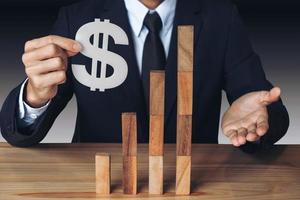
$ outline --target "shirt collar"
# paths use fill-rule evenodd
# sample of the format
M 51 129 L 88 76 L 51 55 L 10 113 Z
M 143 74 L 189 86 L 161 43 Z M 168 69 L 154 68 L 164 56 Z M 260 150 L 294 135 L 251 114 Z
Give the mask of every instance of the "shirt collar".
M 173 24 L 173 22 L 175 15 L 176 6 L 177 0 L 165 0 L 154 10 L 150 10 L 143 4 L 138 0 L 124 0 L 125 2 L 126 8 L 129 13 L 131 17 L 132 22 L 131 24 L 134 34 L 138 37 L 143 29 L 143 25 L 144 19 L 148 12 L 152 12 L 156 11 L 159 15 L 162 21 L 163 25 L 162 29 L 167 30 L 171 28 Z

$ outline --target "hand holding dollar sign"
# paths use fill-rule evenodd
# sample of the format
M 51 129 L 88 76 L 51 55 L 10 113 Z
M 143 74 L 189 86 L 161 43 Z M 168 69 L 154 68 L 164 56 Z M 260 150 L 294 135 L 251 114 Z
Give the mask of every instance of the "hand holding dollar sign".
M 123 83 L 127 77 L 128 69 L 126 61 L 120 56 L 112 52 L 108 51 L 108 39 L 110 35 L 113 38 L 116 44 L 124 45 L 128 45 L 129 42 L 126 33 L 119 27 L 109 22 L 109 19 L 102 22 L 97 18 L 94 22 L 88 23 L 80 28 L 77 33 L 76 38 L 79 42 L 70 39 L 58 36 L 49 36 L 29 41 L 25 44 L 25 52 L 22 58 L 28 78 L 28 83 L 26 87 L 25 100 L 31 107 L 40 107 L 44 105 L 57 94 L 58 85 L 63 84 L 66 80 L 67 61 L 69 56 L 74 56 L 80 52 L 88 57 L 92 58 L 92 73 L 88 74 L 84 65 L 72 65 L 72 69 L 75 76 L 79 82 L 91 88 L 92 92 L 98 89 L 102 91 L 116 87 Z M 113 75 L 106 77 L 106 68 L 108 64 L 114 68 Z M 99 79 L 97 76 L 97 65 L 98 61 L 101 61 L 101 73 Z M 103 36 L 102 49 L 98 48 L 99 36 L 102 32 Z M 90 36 L 94 36 L 93 44 L 90 43 Z M 80 42 L 81 42 L 84 48 L 82 49 Z
M 35 107 L 40 107 L 44 105 L 52 98 L 57 95 L 57 90 L 58 86 L 66 81 L 67 57 L 73 56 L 77 54 L 81 49 L 81 45 L 76 41 L 58 36 L 48 36 L 42 38 L 36 39 L 26 42 L 25 47 L 25 52 L 23 55 L 22 60 L 25 66 L 25 71 L 28 77 L 28 82 L 26 87 L 25 100 L 30 106 Z

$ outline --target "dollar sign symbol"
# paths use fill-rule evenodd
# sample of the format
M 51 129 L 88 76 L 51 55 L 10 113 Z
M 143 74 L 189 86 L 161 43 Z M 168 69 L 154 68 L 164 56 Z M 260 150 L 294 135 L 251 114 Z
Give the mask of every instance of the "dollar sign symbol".
M 72 65 L 72 70 L 75 77 L 80 83 L 90 88 L 91 91 L 96 91 L 97 88 L 99 91 L 103 92 L 107 89 L 111 89 L 116 87 L 122 84 L 125 80 L 127 76 L 128 72 L 128 67 L 127 63 L 124 58 L 119 55 L 108 50 L 108 41 L 110 35 L 114 40 L 115 44 L 124 45 L 128 45 L 129 43 L 128 38 L 126 34 L 123 29 L 118 26 L 109 22 L 111 21 L 109 20 L 100 21 L 100 19 L 95 19 L 95 21 L 88 23 L 84 25 L 77 31 L 76 36 L 76 40 L 80 42 L 83 47 L 82 54 L 92 59 L 92 63 L 91 74 L 86 71 L 85 65 L 81 65 L 75 64 Z M 113 74 L 106 78 L 107 65 L 110 65 L 113 69 Z M 98 61 L 101 61 L 100 76 L 101 77 L 97 77 L 97 73 Z M 102 32 L 103 35 L 102 48 L 99 48 L 99 37 Z M 91 44 L 90 39 L 93 35 L 93 44 Z

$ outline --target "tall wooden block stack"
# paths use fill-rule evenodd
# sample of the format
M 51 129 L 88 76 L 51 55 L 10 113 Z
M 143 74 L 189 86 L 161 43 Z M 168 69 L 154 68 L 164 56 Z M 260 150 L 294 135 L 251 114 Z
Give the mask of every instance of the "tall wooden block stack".
M 150 115 L 149 138 L 149 194 L 163 194 L 163 154 L 164 132 L 164 110 L 165 88 L 165 71 L 152 71 L 150 74 Z
M 193 26 L 178 26 L 178 65 L 177 106 L 177 147 L 176 153 L 177 157 L 176 162 L 176 194 L 181 195 L 190 195 L 191 163 L 191 151 L 192 129 L 192 122 L 193 100 L 193 63 L 194 41 L 194 30 Z
M 123 145 L 122 143 L 123 149 L 123 188 L 124 194 L 133 194 L 131 195 L 137 194 L 137 120 L 136 113 L 123 113 L 122 116 L 122 139 Z

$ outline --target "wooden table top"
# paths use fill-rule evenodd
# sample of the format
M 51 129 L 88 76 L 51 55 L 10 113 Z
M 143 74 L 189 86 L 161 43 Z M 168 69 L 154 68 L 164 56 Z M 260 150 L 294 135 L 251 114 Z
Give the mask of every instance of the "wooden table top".
M 175 196 L 174 192 L 175 182 L 175 145 L 165 145 L 164 168 L 164 188 L 165 192 L 164 196 L 148 195 L 148 145 L 138 145 L 138 196 L 122 195 L 122 150 L 120 144 L 42 144 L 32 148 L 15 148 L 0 142 L 0 200 L 11 200 L 20 199 L 25 200 L 74 199 L 78 200 L 91 199 L 153 199 L 202 199 L 213 200 L 218 199 L 227 200 L 236 199 L 241 200 L 252 199 L 265 200 L 270 199 L 275 200 L 300 199 L 300 145 L 282 146 L 277 146 L 270 150 L 253 155 L 246 154 L 230 145 L 192 145 L 192 187 L 190 196 Z M 108 196 L 96 196 L 95 191 L 95 155 L 98 152 L 112 153 L 112 194 Z

